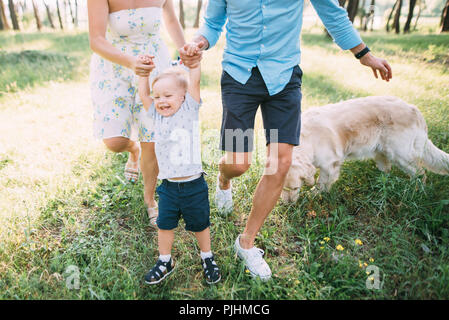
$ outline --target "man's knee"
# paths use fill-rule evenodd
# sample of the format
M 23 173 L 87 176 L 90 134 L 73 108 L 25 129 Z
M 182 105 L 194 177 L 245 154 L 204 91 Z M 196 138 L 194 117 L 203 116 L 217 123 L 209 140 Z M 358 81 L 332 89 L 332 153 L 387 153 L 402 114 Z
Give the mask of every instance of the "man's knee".
M 250 164 L 246 163 L 240 164 L 228 164 L 222 163 L 220 166 L 221 171 L 224 171 L 228 174 L 226 175 L 230 175 L 233 177 L 237 177 L 243 174 L 250 168 Z
M 292 162 L 292 149 L 283 147 L 278 149 L 277 152 L 272 152 L 275 150 L 270 150 L 270 154 L 267 159 L 265 171 L 265 174 L 273 174 L 282 176 L 286 176 L 291 166 Z

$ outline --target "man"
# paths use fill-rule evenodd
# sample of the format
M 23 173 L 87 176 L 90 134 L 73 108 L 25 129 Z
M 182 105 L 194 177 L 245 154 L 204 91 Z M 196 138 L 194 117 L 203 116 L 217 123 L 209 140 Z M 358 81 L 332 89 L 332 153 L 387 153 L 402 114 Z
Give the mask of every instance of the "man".
M 278 200 L 291 162 L 293 147 L 299 144 L 301 112 L 301 84 L 302 72 L 298 65 L 300 61 L 300 35 L 302 24 L 303 0 L 285 0 L 281 1 L 257 0 L 210 0 L 204 16 L 204 23 L 194 40 L 200 48 L 209 49 L 215 45 L 226 22 L 226 45 L 223 56 L 221 86 L 223 109 L 221 136 L 221 147 L 225 154 L 218 164 L 220 172 L 217 180 L 216 203 L 219 211 L 225 214 L 232 211 L 232 179 L 241 175 L 250 168 L 254 122 L 257 109 L 261 107 L 267 142 L 267 158 L 266 169 L 256 188 L 252 204 L 252 208 L 243 233 L 237 237 L 234 246 L 239 256 L 253 276 L 266 280 L 271 279 L 271 270 L 263 258 L 263 251 L 253 246 L 255 237 Z M 364 66 L 371 67 L 376 78 L 380 75 L 383 80 L 388 81 L 392 78 L 391 68 L 385 60 L 373 56 L 352 25 L 344 8 L 340 7 L 337 0 L 310 0 L 313 6 L 336 43 L 344 50 L 351 50 Z M 193 67 L 200 62 L 201 54 L 189 55 L 181 48 L 180 55 L 186 66 Z

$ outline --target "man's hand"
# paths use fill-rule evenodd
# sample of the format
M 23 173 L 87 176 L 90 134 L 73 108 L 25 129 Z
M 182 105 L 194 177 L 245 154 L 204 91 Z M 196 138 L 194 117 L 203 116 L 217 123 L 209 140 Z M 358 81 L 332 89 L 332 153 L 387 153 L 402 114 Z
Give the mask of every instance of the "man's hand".
M 209 46 L 208 42 L 204 37 L 200 36 L 194 43 L 187 43 L 181 48 L 179 50 L 180 57 L 184 65 L 189 68 L 194 68 L 198 67 L 201 61 L 202 57 L 202 52 Z
M 378 75 L 377 73 L 378 71 L 382 79 L 388 82 L 392 77 L 392 70 L 390 66 L 386 60 L 384 59 L 378 58 L 374 56 L 370 53 L 365 54 L 361 59 L 360 57 L 360 63 L 371 68 L 373 71 L 375 77 L 378 78 Z

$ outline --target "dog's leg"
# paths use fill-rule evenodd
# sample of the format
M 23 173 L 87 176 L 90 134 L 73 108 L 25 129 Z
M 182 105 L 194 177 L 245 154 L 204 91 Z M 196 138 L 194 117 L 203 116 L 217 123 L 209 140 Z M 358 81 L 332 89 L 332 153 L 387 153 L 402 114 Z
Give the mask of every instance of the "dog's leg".
M 391 171 L 391 163 L 387 157 L 383 154 L 381 153 L 377 153 L 374 160 L 375 160 L 377 168 L 381 171 L 387 173 Z
M 326 169 L 321 168 L 320 170 L 320 174 L 318 180 L 318 189 L 321 191 L 326 191 L 328 192 L 333 184 L 338 180 L 340 172 L 341 164 L 338 162 L 334 162 L 334 163 L 329 165 Z

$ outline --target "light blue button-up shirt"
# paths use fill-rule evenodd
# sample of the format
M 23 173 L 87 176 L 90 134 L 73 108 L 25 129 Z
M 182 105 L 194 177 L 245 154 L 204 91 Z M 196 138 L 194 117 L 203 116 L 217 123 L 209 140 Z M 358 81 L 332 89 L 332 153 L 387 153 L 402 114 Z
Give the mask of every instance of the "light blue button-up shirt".
M 280 92 L 290 80 L 293 68 L 300 63 L 300 34 L 302 26 L 304 0 L 209 0 L 204 17 L 204 24 L 198 32 L 208 40 L 210 48 L 215 45 L 226 22 L 226 45 L 224 50 L 222 66 L 224 70 L 240 83 L 245 84 L 251 75 L 251 69 L 257 65 L 268 89 L 270 96 Z M 348 17 L 346 10 L 339 6 L 338 0 L 310 0 L 313 6 L 337 45 L 344 50 L 350 49 L 362 43 L 360 36 L 353 26 Z

